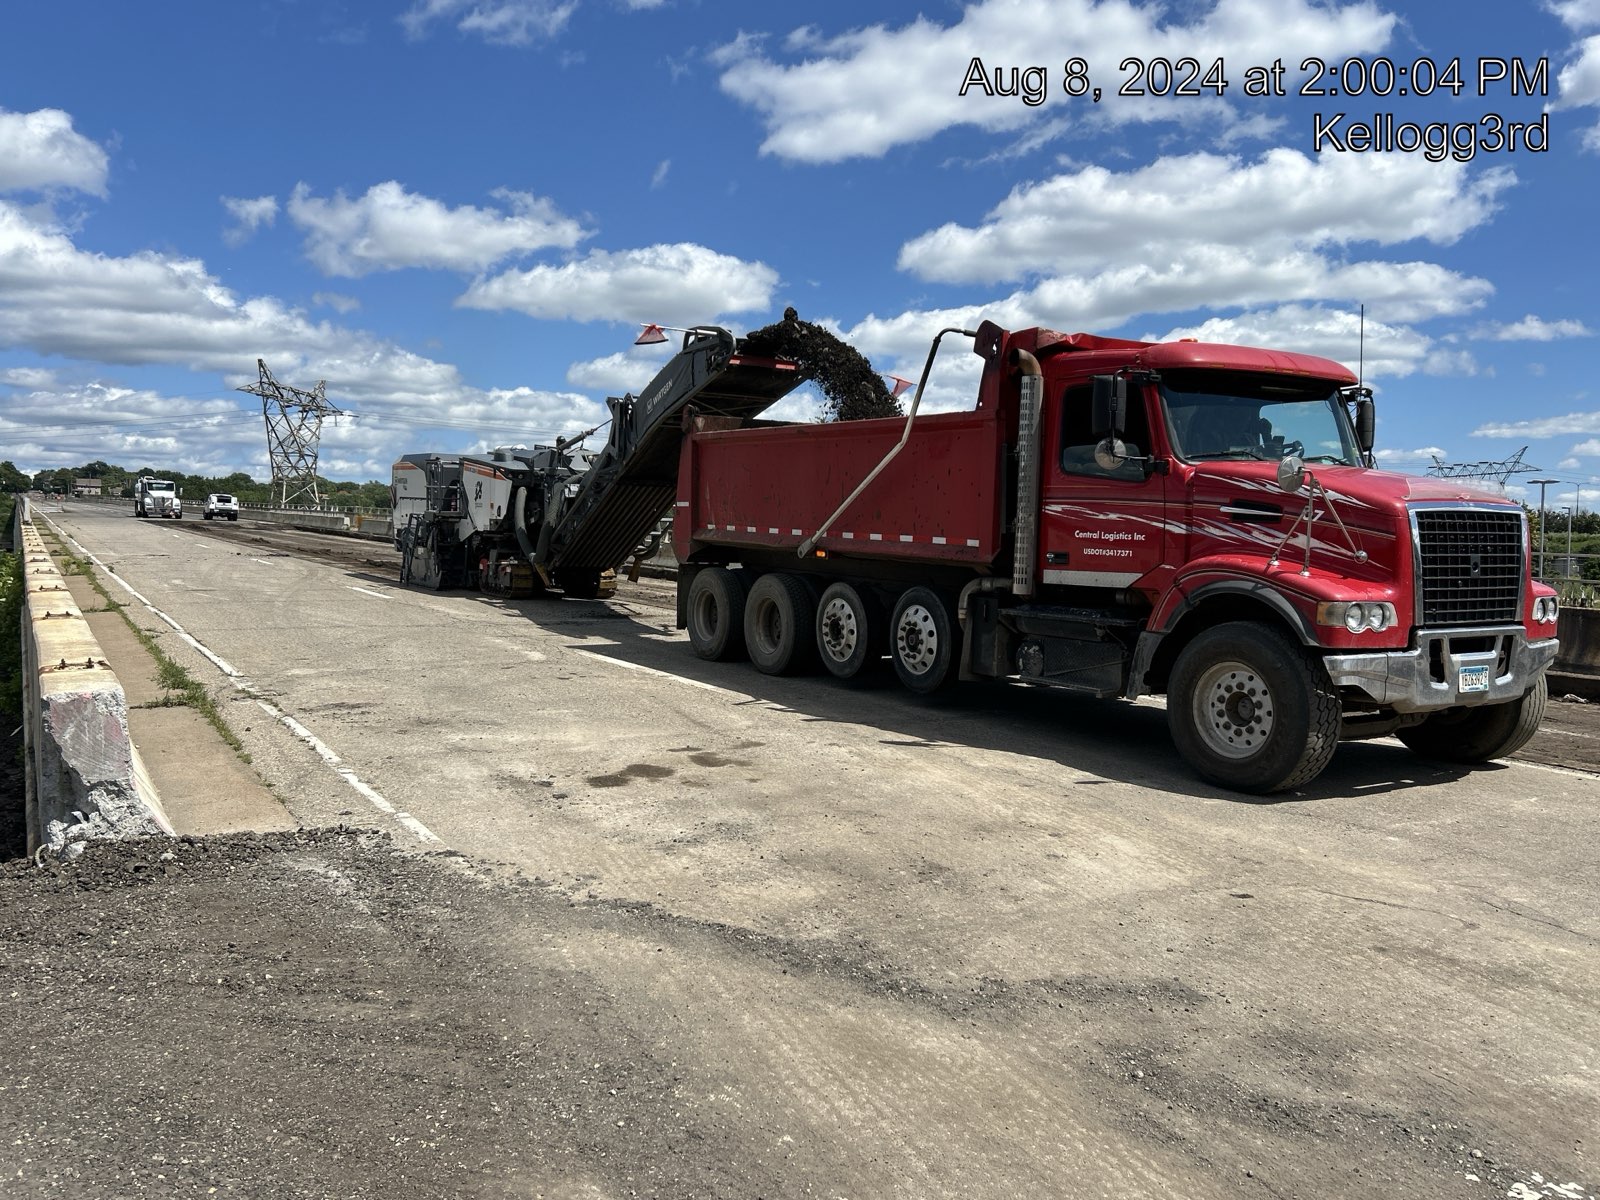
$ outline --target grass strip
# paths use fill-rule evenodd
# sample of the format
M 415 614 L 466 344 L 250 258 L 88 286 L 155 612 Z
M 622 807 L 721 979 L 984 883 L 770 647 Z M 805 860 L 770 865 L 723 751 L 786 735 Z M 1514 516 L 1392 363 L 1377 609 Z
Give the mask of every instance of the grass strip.
M 201 714 L 246 765 L 252 761 L 241 741 L 229 726 L 205 685 L 190 674 L 187 669 L 167 655 L 152 634 L 138 625 L 127 612 L 125 604 L 113 598 L 88 561 L 67 551 L 52 532 L 45 537 L 51 542 L 63 575 L 81 575 L 104 601 L 104 611 L 116 612 L 157 664 L 156 681 L 166 694 L 160 700 L 132 707 L 147 708 L 188 707 Z

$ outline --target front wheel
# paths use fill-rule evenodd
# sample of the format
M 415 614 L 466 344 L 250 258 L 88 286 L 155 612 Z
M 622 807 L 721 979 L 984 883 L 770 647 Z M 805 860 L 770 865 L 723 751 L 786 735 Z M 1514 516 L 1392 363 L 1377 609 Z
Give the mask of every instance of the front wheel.
M 1412 751 L 1423 757 L 1450 763 L 1478 763 L 1507 756 L 1522 748 L 1536 733 L 1542 721 L 1548 701 L 1548 683 L 1542 674 L 1533 687 L 1518 700 L 1507 703 L 1434 714 L 1418 725 L 1398 730 L 1395 735 Z
M 1276 628 L 1248 622 L 1231 622 L 1201 632 L 1179 655 L 1169 681 L 1167 703 L 1170 734 L 1183 757 L 1204 778 L 1234 790 L 1262 795 L 1307 783 L 1325 768 L 1337 747 L 1341 716 L 1340 700 L 1320 661 Z

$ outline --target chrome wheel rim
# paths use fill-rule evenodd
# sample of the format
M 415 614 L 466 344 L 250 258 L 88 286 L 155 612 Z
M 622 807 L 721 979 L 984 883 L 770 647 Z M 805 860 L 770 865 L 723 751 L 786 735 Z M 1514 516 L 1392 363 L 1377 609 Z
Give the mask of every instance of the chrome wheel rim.
M 926 606 L 914 604 L 906 607 L 902 612 L 896 628 L 896 653 L 901 664 L 911 675 L 924 675 L 934 666 L 939 652 L 938 631 L 933 615 Z
M 855 610 L 843 597 L 834 597 L 824 607 L 820 616 L 821 641 L 824 651 L 833 662 L 842 663 L 848 661 L 856 649 L 859 633 Z
M 1263 677 L 1247 664 L 1237 661 L 1225 661 L 1212 666 L 1201 677 L 1192 701 L 1192 709 L 1198 731 L 1207 748 L 1219 756 L 1236 760 L 1245 759 L 1261 752 L 1271 737 L 1275 723 L 1275 702 Z

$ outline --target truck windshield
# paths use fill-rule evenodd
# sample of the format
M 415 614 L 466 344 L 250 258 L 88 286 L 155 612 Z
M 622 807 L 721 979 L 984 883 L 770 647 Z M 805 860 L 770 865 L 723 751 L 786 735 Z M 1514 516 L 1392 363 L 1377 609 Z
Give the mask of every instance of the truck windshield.
M 1164 413 L 1176 454 L 1190 462 L 1235 459 L 1276 461 L 1292 454 L 1308 462 L 1359 465 L 1360 459 L 1348 415 L 1338 385 L 1330 381 L 1206 371 L 1163 372 L 1160 391 Z

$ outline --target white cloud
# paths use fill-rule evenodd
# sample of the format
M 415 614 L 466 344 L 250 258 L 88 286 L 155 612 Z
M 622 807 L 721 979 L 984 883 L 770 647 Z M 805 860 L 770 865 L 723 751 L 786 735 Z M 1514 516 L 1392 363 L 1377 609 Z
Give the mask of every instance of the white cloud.
M 1579 434 L 1600 433 L 1600 412 L 1563 414 L 1559 416 L 1512 422 L 1500 422 L 1485 424 L 1472 431 L 1472 436 L 1479 437 L 1514 438 L 1543 438 Z
M 159 464 L 160 469 L 209 474 L 232 472 L 233 464 L 259 458 L 264 468 L 266 455 L 259 413 L 229 400 L 189 398 L 97 380 L 70 387 L 49 383 L 9 399 L 0 418 L 0 439 L 19 462 L 24 460 L 52 467 L 101 460 L 132 468 Z
M 1014 191 L 973 228 L 949 224 L 907 242 L 898 256 L 901 268 L 939 283 L 1033 282 L 1031 286 L 984 308 L 984 314 L 1012 327 L 1042 324 L 1061 329 L 1109 329 L 1143 314 L 1286 306 L 1270 324 L 1300 334 L 1309 319 L 1316 345 L 1335 332 L 1355 350 L 1355 305 L 1365 302 L 1393 358 L 1382 370 L 1469 373 L 1474 369 L 1467 355 L 1428 355 L 1429 339 L 1400 328 L 1406 322 L 1465 313 L 1481 306 L 1493 291 L 1491 284 L 1425 261 L 1360 260 L 1347 249 L 1358 242 L 1388 245 L 1419 239 L 1447 245 L 1488 220 L 1514 176 L 1501 168 L 1471 175 L 1458 164 L 1430 164 L 1389 156 L 1330 156 L 1313 160 L 1294 150 L 1276 149 L 1249 163 L 1208 153 L 1168 158 L 1123 173 L 1090 166 Z M 937 326 L 941 313 L 908 314 L 914 324 Z M 1332 322 L 1327 305 L 1349 304 L 1349 313 Z
M 1558 99 L 1552 107 L 1563 109 L 1600 104 L 1600 33 L 1584 39 L 1577 44 L 1575 57 L 1561 69 L 1557 75 Z
M 1473 337 L 1499 341 L 1535 341 L 1546 342 L 1561 339 L 1593 336 L 1593 332 L 1580 321 L 1571 319 L 1547 321 L 1535 315 L 1529 314 L 1518 321 L 1506 324 L 1492 324 L 1483 326 L 1474 331 Z
M 1415 330 L 1401 325 L 1391 325 L 1369 318 L 1365 322 L 1365 362 L 1357 362 L 1362 353 L 1361 317 L 1357 312 L 1316 306 L 1287 305 L 1228 317 L 1212 317 L 1196 325 L 1173 328 L 1162 333 L 1144 335 L 1144 340 L 1169 341 L 1191 337 L 1200 341 L 1268 347 L 1323 356 L 1343 364 L 1354 373 L 1359 366 L 1367 380 L 1407 376 L 1423 369 L 1431 349 L 1430 340 Z
M 558 266 L 542 265 L 478 280 L 456 302 L 459 306 L 494 310 L 511 309 L 542 318 L 587 321 L 649 321 L 681 325 L 704 322 L 716 315 L 766 309 L 779 279 L 775 271 L 760 262 L 747 262 L 688 242 L 615 252 L 595 251 L 578 260 Z
M 572 364 L 566 372 L 566 381 L 575 386 L 618 396 L 628 393 L 638 394 L 660 370 L 677 346 L 671 341 L 662 346 L 630 350 Z
M 492 44 L 525 45 L 553 38 L 563 30 L 577 6 L 576 0 L 420 0 L 398 18 L 407 35 L 413 39 L 425 38 L 435 22 L 452 23 L 460 33 L 477 36 Z
M 1125 75 L 1111 71 L 1135 46 L 1145 57 L 1196 58 L 1205 65 L 1222 56 L 1228 64 L 1296 62 L 1309 55 L 1331 59 L 1378 51 L 1386 45 L 1397 20 L 1369 2 L 1328 8 L 1303 0 L 1221 0 L 1187 24 L 1162 24 L 1162 6 L 1073 0 L 985 0 L 966 6 L 959 22 L 948 27 L 921 16 L 897 29 L 878 24 L 826 39 L 809 27 L 793 32 L 784 48 L 804 60 L 788 66 L 765 56 L 762 37 L 743 34 L 716 52 L 724 91 L 760 112 L 768 128 L 762 151 L 787 158 L 816 163 L 879 156 L 898 145 L 925 140 L 952 126 L 970 125 L 993 132 L 1010 131 L 1063 112 L 1085 120 L 1205 122 L 1221 133 L 1235 116 L 1233 106 L 1200 98 L 1128 100 L 1115 97 Z M 959 93 L 973 57 L 984 58 L 984 66 L 1026 66 L 1049 59 L 1048 98 L 1035 107 L 1018 98 Z M 1050 31 L 1070 31 L 1070 53 L 1087 59 L 1103 92 L 1102 103 L 1065 96 L 1061 54 L 1039 52 Z M 1235 95 L 1243 79 L 1230 80 Z
M 1600 456 L 1600 439 L 1589 439 L 1573 446 L 1569 452 L 1572 456 Z
M 1444 459 L 1447 453 L 1442 447 L 1428 446 L 1414 449 L 1376 449 L 1373 455 L 1380 465 L 1386 466 L 1418 463 L 1431 465 L 1434 459 Z
M 146 252 L 122 258 L 83 251 L 60 229 L 30 221 L 21 210 L 0 201 L 0 346 L 111 364 L 165 364 L 209 371 L 252 369 L 256 357 L 265 357 L 274 368 L 338 381 L 348 394 L 432 397 L 460 392 L 462 385 L 454 367 L 426 359 L 366 333 L 308 319 L 302 312 L 270 297 L 240 298 L 208 272 L 201 261 Z
M 671 159 L 664 159 L 658 165 L 652 175 L 650 186 L 652 190 L 658 189 L 664 185 L 671 167 Z
M 243 245 L 263 224 L 270 226 L 274 224 L 279 207 L 276 197 L 269 195 L 253 198 L 221 197 L 221 203 L 237 223 L 223 232 L 224 241 L 231 246 Z
M 0 109 L 0 191 L 68 188 L 100 196 L 105 196 L 108 170 L 107 156 L 100 146 L 74 131 L 70 114 L 56 109 L 42 109 L 27 113 L 17 113 Z
M 0 371 L 0 384 L 24 388 L 41 388 L 53 385 L 55 381 L 55 373 L 47 369 L 18 367 Z
M 339 293 L 323 291 L 314 292 L 312 299 L 314 304 L 329 307 L 343 315 L 361 308 L 360 299 Z
M 1566 25 L 1575 31 L 1600 26 L 1600 0 L 1552 0 L 1544 6 Z
M 410 193 L 396 180 L 373 185 L 363 196 L 352 200 L 339 191 L 331 200 L 314 197 L 305 183 L 297 184 L 286 207 L 292 222 L 307 232 L 306 251 L 312 262 L 327 275 L 357 277 L 376 271 L 420 267 L 476 272 L 515 255 L 549 247 L 570 248 L 589 234 L 576 220 L 563 216 L 549 200 L 526 193 L 500 189 L 493 193 L 510 211 L 464 206 L 451 209 L 435 199 Z
M 946 282 L 996 282 L 1065 271 L 1090 271 L 1129 261 L 1157 263 L 1207 247 L 1245 248 L 1258 261 L 1301 250 L 1366 242 L 1388 245 L 1419 239 L 1447 245 L 1486 220 L 1495 210 L 1498 194 L 1515 181 L 1509 170 L 1469 173 L 1460 163 L 1432 163 L 1396 155 L 1326 155 L 1313 158 L 1281 147 L 1246 165 L 1234 158 L 1203 153 L 1162 159 L 1120 174 L 1095 165 L 1011 192 L 976 228 L 949 224 L 910 240 L 901 249 L 898 265 L 922 278 Z

